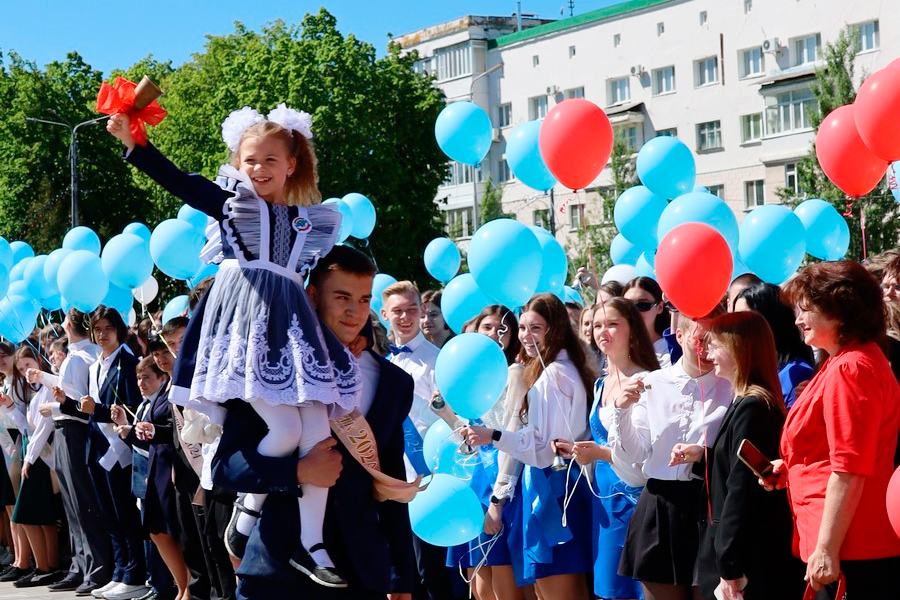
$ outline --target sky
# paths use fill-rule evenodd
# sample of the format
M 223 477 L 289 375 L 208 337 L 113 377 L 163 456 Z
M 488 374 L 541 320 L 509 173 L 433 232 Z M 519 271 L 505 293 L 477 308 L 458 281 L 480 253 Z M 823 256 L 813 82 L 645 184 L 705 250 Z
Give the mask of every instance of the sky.
M 189 60 L 192 54 L 203 51 L 207 35 L 226 35 L 234 31 L 234 22 L 239 21 L 252 31 L 279 18 L 289 23 L 298 23 L 306 13 L 315 13 L 324 5 L 337 19 L 339 31 L 373 44 L 380 55 L 384 53 L 389 32 L 396 36 L 469 14 L 499 16 L 510 15 L 516 11 L 516 0 L 343 0 L 276 2 L 261 0 L 168 0 L 109 2 L 90 0 L 32 0 L 28 2 L 6 0 L 1 3 L 3 14 L 0 23 L 0 53 L 12 50 L 41 67 L 55 60 L 64 61 L 67 52 L 75 50 L 91 65 L 105 74 L 114 69 L 125 69 L 150 53 L 159 61 L 172 60 L 176 67 Z M 522 11 L 543 18 L 560 18 L 562 9 L 569 16 L 568 0 L 522 0 Z M 575 0 L 575 15 L 619 2 L 615 0 Z

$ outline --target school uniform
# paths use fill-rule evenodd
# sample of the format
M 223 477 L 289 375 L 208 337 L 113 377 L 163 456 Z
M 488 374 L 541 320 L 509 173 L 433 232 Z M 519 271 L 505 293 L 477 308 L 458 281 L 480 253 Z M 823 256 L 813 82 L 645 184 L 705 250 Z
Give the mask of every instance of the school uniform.
M 300 538 L 300 522 L 296 501 L 301 489 L 297 482 L 297 457 L 264 457 L 257 452 L 257 445 L 269 429 L 248 403 L 235 401 L 229 404 L 223 435 L 212 463 L 214 481 L 219 485 L 234 490 L 269 494 L 259 519 L 251 532 L 239 571 L 238 599 L 260 599 L 302 597 L 309 600 L 339 598 L 353 599 L 384 598 L 387 593 L 412 592 L 417 578 L 407 506 L 393 501 L 378 502 L 374 499 L 372 478 L 339 442 L 343 468 L 336 485 L 330 488 L 324 526 L 325 542 L 336 565 L 349 584 L 345 590 L 320 586 L 288 564 Z M 364 389 L 361 408 L 372 407 L 365 413 L 377 443 L 381 469 L 387 475 L 402 479 L 405 473 L 403 461 L 404 438 L 402 424 L 409 412 L 412 401 L 413 383 L 408 374 L 368 350 L 361 358 Z

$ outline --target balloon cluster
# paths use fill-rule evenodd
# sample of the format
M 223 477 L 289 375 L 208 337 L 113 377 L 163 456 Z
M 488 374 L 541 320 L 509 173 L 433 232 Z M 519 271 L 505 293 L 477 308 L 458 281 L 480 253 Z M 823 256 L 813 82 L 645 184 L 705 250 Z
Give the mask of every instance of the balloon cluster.
M 325 200 L 322 204 L 331 205 L 336 205 L 337 210 L 341 213 L 342 220 L 337 242 L 343 243 L 351 236 L 358 239 L 367 239 L 373 231 L 376 223 L 376 213 L 373 203 L 365 196 L 359 193 L 351 193 L 339 198 L 332 198 Z

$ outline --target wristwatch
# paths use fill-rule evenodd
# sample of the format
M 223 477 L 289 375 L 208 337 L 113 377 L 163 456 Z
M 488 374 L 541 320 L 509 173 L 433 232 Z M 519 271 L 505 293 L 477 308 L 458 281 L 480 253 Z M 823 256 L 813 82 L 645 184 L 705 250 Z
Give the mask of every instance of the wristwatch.
M 499 498 L 494 495 L 491 495 L 490 499 L 490 503 L 494 505 L 502 505 L 506 502 L 507 498 Z
M 491 437 L 493 442 L 499 442 L 501 438 L 502 434 L 502 431 L 498 430 L 493 430 L 492 433 Z

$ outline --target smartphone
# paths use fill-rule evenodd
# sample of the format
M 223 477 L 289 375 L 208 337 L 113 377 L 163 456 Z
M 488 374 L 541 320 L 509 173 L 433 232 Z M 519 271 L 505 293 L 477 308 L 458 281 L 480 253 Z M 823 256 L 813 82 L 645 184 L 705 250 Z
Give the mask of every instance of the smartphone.
M 747 439 L 743 439 L 740 444 L 737 454 L 738 458 L 746 465 L 750 468 L 752 472 L 765 481 L 774 485 L 778 478 L 773 472 L 773 466 L 769 459 L 754 445 Z

